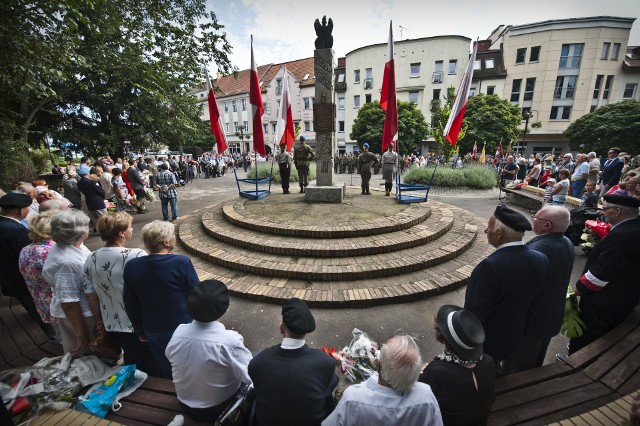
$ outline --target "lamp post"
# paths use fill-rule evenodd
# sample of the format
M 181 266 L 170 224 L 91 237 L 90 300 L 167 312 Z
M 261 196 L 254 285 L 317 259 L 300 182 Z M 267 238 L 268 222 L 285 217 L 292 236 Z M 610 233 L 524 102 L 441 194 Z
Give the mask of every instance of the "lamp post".
M 527 155 L 526 148 L 526 137 L 530 118 L 532 117 L 534 112 L 535 112 L 537 116 L 537 111 L 533 110 L 526 110 L 522 113 L 525 119 L 525 128 L 524 130 L 522 143 L 524 155 L 526 156 Z

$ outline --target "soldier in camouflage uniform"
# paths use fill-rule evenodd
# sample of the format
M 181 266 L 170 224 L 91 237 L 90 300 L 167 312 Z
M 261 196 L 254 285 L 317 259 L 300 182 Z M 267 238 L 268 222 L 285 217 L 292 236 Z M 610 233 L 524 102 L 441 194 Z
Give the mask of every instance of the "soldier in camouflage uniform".
M 354 173 L 355 165 L 355 159 L 352 153 L 347 158 L 347 170 L 349 174 L 353 174 Z
M 397 169 L 398 163 L 398 155 L 393 151 L 394 145 L 391 141 L 388 146 L 388 150 L 384 153 L 382 157 L 383 169 L 383 178 L 385 181 L 385 196 L 390 196 L 391 192 L 393 188 L 393 180 Z
M 346 157 L 343 153 L 340 158 L 340 174 L 344 174 L 346 170 Z
M 363 195 L 370 195 L 369 188 L 369 183 L 371 176 L 371 167 L 378 163 L 378 159 L 373 153 L 369 152 L 369 146 L 367 143 L 363 143 L 363 150 L 365 151 L 360 154 L 357 160 L 358 168 L 361 178 L 361 186 Z
M 298 147 L 294 151 L 294 163 L 298 172 L 300 188 L 300 193 L 305 193 L 305 187 L 308 186 L 309 163 L 315 158 L 315 154 L 311 147 L 306 144 L 304 135 L 299 137 L 300 143 Z
M 286 144 L 284 143 L 280 145 L 280 152 L 276 154 L 275 158 L 277 163 L 278 163 L 281 180 L 282 190 L 283 188 L 283 194 L 289 194 L 289 185 L 291 166 L 290 168 L 291 160 L 290 154 L 286 150 Z
M 337 174 L 338 172 L 340 158 L 339 154 L 335 154 L 334 157 L 334 174 Z

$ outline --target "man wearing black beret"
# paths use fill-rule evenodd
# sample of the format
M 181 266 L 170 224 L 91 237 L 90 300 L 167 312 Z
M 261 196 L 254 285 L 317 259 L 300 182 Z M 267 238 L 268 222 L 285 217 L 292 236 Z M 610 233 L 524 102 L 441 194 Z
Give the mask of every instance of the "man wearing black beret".
M 640 288 L 637 270 L 640 263 L 640 252 L 638 244 L 640 240 L 640 219 L 638 219 L 639 200 L 628 195 L 612 195 L 603 196 L 603 212 L 606 222 L 612 225 L 610 232 L 591 250 L 584 268 L 584 273 L 574 285 L 574 292 L 580 296 L 580 316 L 586 326 L 584 334 L 580 337 L 570 340 L 569 351 L 570 355 L 602 336 L 623 322 L 640 300 Z
M 489 244 L 496 248 L 495 252 L 482 261 L 472 272 L 466 291 L 464 308 L 470 310 L 480 319 L 486 334 L 483 351 L 495 359 L 497 377 L 517 372 L 518 362 L 515 355 L 523 335 L 527 318 L 542 290 L 546 279 L 549 263 L 548 259 L 541 253 L 531 249 L 523 243 L 524 232 L 532 230 L 531 224 L 523 215 L 502 205 L 498 205 L 485 230 Z M 526 274 L 520 273 L 523 269 L 527 270 Z
M 256 396 L 255 416 L 257 425 L 320 425 L 333 409 L 332 391 L 338 383 L 334 361 L 320 350 L 309 348 L 305 343 L 305 335 L 315 330 L 315 320 L 305 302 L 296 298 L 291 298 L 283 305 L 280 331 L 284 338 L 281 344 L 266 349 L 256 355 L 249 365 L 249 373 L 254 385 Z
M 251 352 L 245 348 L 242 336 L 235 331 L 225 329 L 224 325 L 218 321 L 228 309 L 230 301 L 229 293 L 225 284 L 216 280 L 208 280 L 202 282 L 192 289 L 187 300 L 187 311 L 193 319 L 191 323 L 178 326 L 166 348 L 165 353 L 172 366 L 172 373 L 177 397 L 184 412 L 195 420 L 213 424 L 231 401 L 243 383 L 250 384 L 247 368 L 252 356 Z

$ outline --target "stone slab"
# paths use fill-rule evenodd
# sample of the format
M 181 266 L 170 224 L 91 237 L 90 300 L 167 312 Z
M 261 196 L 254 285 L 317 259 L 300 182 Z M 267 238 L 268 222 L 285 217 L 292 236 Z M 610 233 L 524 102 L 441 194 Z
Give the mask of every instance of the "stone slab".
M 315 203 L 315 202 L 336 203 L 342 203 L 344 196 L 344 188 L 339 186 L 309 186 L 305 188 L 305 201 Z

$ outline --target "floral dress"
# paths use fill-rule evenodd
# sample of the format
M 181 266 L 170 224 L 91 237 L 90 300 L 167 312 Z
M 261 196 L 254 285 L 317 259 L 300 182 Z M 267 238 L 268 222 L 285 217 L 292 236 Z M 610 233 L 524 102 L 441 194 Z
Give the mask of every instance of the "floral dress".
M 121 174 L 120 176 L 114 176 L 113 179 L 114 192 L 116 195 L 116 211 L 125 211 L 130 208 L 129 201 L 130 203 L 130 198 L 128 190 L 123 178 Z
M 22 249 L 19 256 L 19 267 L 28 288 L 33 298 L 37 310 L 43 322 L 51 324 L 56 321 L 51 315 L 50 310 L 52 291 L 50 284 L 43 278 L 42 273 L 43 267 L 51 248 L 55 243 L 51 240 L 32 242 Z

